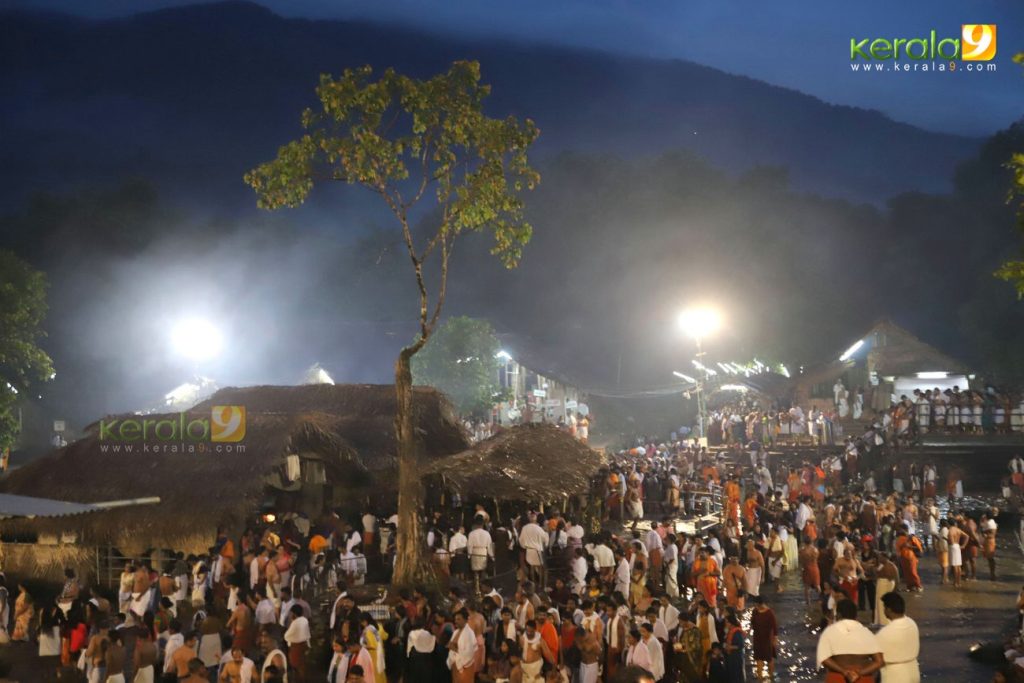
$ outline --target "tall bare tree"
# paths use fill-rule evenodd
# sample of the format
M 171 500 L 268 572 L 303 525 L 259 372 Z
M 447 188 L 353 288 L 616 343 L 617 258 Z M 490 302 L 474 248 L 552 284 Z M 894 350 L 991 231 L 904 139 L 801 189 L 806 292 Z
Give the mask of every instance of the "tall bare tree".
M 374 82 L 370 66 L 345 71 L 340 79 L 322 75 L 317 92 L 320 108 L 302 113 L 305 134 L 279 148 L 277 157 L 247 173 L 244 180 L 256 191 L 260 208 L 272 209 L 301 205 L 318 182 L 335 181 L 361 185 L 379 196 L 392 215 L 407 252 L 419 302 L 419 332 L 415 339 L 402 349 L 395 364 L 396 417 L 395 422 L 399 464 L 398 535 L 393 584 L 410 585 L 424 573 L 419 514 L 422 496 L 413 413 L 411 359 L 426 343 L 437 326 L 444 304 L 452 250 L 457 237 L 468 232 L 488 232 L 493 238 L 492 252 L 508 269 L 516 266 L 533 229 L 524 218 L 521 193 L 539 183 L 539 174 L 528 164 L 527 151 L 539 134 L 532 120 L 496 119 L 485 116 L 482 105 L 491 88 L 480 83 L 480 68 L 477 62 L 459 61 L 443 74 L 421 81 L 388 70 Z

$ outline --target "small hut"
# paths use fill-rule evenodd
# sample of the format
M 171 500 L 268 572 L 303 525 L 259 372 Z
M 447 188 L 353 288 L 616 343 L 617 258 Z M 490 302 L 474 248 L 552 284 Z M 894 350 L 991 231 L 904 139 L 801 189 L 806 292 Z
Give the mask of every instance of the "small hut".
M 160 504 L 140 509 L 124 508 L 57 520 L 21 520 L 4 523 L 5 535 L 56 546 L 74 538 L 77 547 L 114 547 L 129 556 L 153 549 L 171 549 L 191 552 L 208 549 L 221 525 L 234 534 L 263 511 L 303 512 L 315 517 L 326 507 L 362 506 L 371 494 L 378 505 L 387 505 L 395 486 L 397 463 L 394 431 L 395 395 L 391 385 L 309 385 L 227 388 L 182 414 L 113 416 L 88 427 L 83 438 L 0 479 L 0 491 L 85 502 L 159 495 Z M 422 457 L 427 461 L 464 450 L 470 444 L 448 401 L 433 388 L 416 387 L 413 406 Z M 172 440 L 156 423 L 171 422 L 187 425 L 215 419 L 217 409 L 224 406 L 244 408 L 244 436 L 237 441 L 197 440 L 180 430 Z M 139 440 L 110 439 L 126 420 L 153 425 Z
M 594 478 L 605 464 L 604 456 L 560 429 L 548 424 L 528 424 L 510 428 L 455 455 L 434 462 L 423 470 L 426 481 L 439 485 L 441 489 L 459 493 L 465 501 L 493 501 L 496 506 L 501 503 L 521 503 L 566 506 L 574 496 L 590 493 Z

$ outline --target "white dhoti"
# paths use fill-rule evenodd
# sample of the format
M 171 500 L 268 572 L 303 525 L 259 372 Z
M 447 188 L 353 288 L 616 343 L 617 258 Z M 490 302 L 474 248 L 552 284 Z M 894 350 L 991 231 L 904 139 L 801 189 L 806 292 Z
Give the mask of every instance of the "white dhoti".
M 762 569 L 759 567 L 747 567 L 745 575 L 745 590 L 748 596 L 758 596 L 760 588 L 762 576 Z
M 218 665 L 221 659 L 222 653 L 222 646 L 220 633 L 202 635 L 199 645 L 197 657 L 202 660 L 205 666 L 209 667 L 213 667 Z
M 472 555 L 470 559 L 471 561 L 471 567 L 472 571 L 479 572 L 485 571 L 487 567 L 488 559 L 487 555 Z
M 543 559 L 540 551 L 528 547 L 525 552 L 525 557 L 527 565 L 538 567 L 543 565 Z
M 522 662 L 521 665 L 523 675 L 522 679 L 524 683 L 543 683 L 543 677 L 541 674 L 544 660 L 542 658 L 532 662 Z
M 579 672 L 579 683 L 597 683 L 599 674 L 599 664 L 596 662 L 591 664 L 581 664 Z
M 132 683 L 154 683 L 153 665 L 150 665 L 139 670 L 135 675 Z
M 768 566 L 769 573 L 773 579 L 778 579 L 781 577 L 783 569 L 783 558 L 776 559 L 769 559 Z
M 676 569 L 676 565 L 673 561 L 665 566 L 664 577 L 664 585 L 667 596 L 668 595 L 672 598 L 679 598 L 679 591 L 677 574 Z
M 961 546 L 957 543 L 949 543 L 949 563 L 951 567 L 962 567 L 962 555 Z
M 123 673 L 111 675 L 106 678 L 106 683 L 125 683 L 125 678 Z
M 885 666 L 881 669 L 881 683 L 920 683 L 921 679 L 919 666 L 917 660 L 912 660 L 907 662 L 900 662 L 891 664 L 887 662 Z
M 151 601 L 151 595 L 153 588 L 141 593 L 133 593 L 129 608 L 131 612 L 140 615 L 144 615 L 149 608 Z
M 874 608 L 874 623 L 884 626 L 891 622 L 885 616 L 883 607 L 882 598 L 885 595 L 896 590 L 896 582 L 890 579 L 882 578 L 878 578 L 876 585 L 876 596 Z

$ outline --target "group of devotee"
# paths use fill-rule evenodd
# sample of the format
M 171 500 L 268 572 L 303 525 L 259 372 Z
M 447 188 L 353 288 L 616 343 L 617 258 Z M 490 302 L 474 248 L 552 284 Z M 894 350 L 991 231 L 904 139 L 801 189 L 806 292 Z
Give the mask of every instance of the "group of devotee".
M 816 662 L 832 681 L 868 681 L 879 671 L 884 683 L 917 681 L 918 636 L 906 603 L 924 590 L 918 564 L 930 553 L 941 570 L 941 583 L 963 591 L 976 579 L 979 558 L 996 579 L 996 509 L 975 517 L 955 511 L 963 487 L 946 487 L 951 513 L 939 514 L 938 472 L 931 463 L 887 466 L 885 477 L 864 471 L 856 448 L 813 462 L 781 461 L 756 439 L 718 451 L 671 438 L 666 442 L 646 438 L 613 456 L 593 490 L 600 509 L 595 519 L 576 511 L 514 509 L 499 519 L 497 509 L 453 500 L 424 514 L 424 546 L 435 581 L 391 592 L 383 599 L 367 593 L 362 583 L 387 580 L 394 556 L 397 517 L 384 519 L 368 512 L 350 520 L 328 511 L 315 520 L 289 512 L 233 537 L 221 532 L 206 553 L 124 563 L 115 594 L 82 585 L 71 569 L 58 598 L 37 610 L 21 586 L 13 619 L 37 637 L 40 655 L 57 667 L 82 670 L 90 682 L 217 681 L 228 683 L 327 680 L 331 683 L 406 681 L 611 683 L 620 679 L 686 683 L 776 679 L 781 627 L 772 606 L 776 595 L 797 586 L 823 629 Z M 1024 457 L 1009 463 L 1012 485 L 1024 487 Z M 698 520 L 698 531 L 682 531 L 681 516 Z M 0 583 L 0 611 L 9 601 Z

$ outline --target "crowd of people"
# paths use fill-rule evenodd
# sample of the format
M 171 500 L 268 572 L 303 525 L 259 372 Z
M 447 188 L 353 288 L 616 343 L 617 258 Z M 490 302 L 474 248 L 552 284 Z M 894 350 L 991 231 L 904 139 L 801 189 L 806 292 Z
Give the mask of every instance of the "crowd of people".
M 710 413 L 707 434 L 711 445 L 745 444 L 754 441 L 769 445 L 798 442 L 803 437 L 817 445 L 830 445 L 842 442 L 853 421 L 863 423 L 862 433 L 849 434 L 849 438 L 876 440 L 878 446 L 887 445 L 897 448 L 916 442 L 926 434 L 1007 434 L 1024 432 L 1024 395 L 1001 391 L 990 386 L 981 391 L 960 388 L 915 390 L 909 395 L 889 395 L 865 404 L 865 388 L 857 387 L 852 393 L 837 379 L 831 402 L 813 401 L 805 407 L 795 403 L 789 407 L 773 405 L 767 408 L 744 397 L 716 408 Z M 876 387 L 871 390 L 873 399 L 882 389 Z
M 116 592 L 81 585 L 72 569 L 57 600 L 37 606 L 21 585 L 13 609 L 13 639 L 36 639 L 40 655 L 65 672 L 80 669 L 90 682 L 215 681 L 226 683 L 327 680 L 331 683 L 406 681 L 611 683 L 618 680 L 688 683 L 776 679 L 780 626 L 772 606 L 773 596 L 796 584 L 821 625 L 817 664 L 834 681 L 868 681 L 879 671 L 884 683 L 916 682 L 919 646 L 916 626 L 906 614 L 906 600 L 925 591 L 918 564 L 931 553 L 949 590 L 968 590 L 983 559 L 990 579 L 996 579 L 996 509 L 974 516 L 958 511 L 963 476 L 951 467 L 942 492 L 934 464 L 885 465 L 881 477 L 865 469 L 856 443 L 819 462 L 776 462 L 761 442 L 746 436 L 732 448 L 710 450 L 690 441 L 644 439 L 615 455 L 594 489 L 597 515 L 521 509 L 502 521 L 495 510 L 454 500 L 424 517 L 424 547 L 434 581 L 379 597 L 365 582 L 387 583 L 394 556 L 397 519 L 366 514 L 348 521 L 329 511 L 313 521 L 297 513 L 267 519 L 235 539 L 222 532 L 207 552 L 125 563 Z M 1024 488 L 1024 457 L 1009 465 L 1011 485 Z M 7 591 L 0 586 L 0 623 L 10 623 Z M 696 531 L 677 523 L 682 516 L 697 521 Z M 942 515 L 937 504 L 944 496 L 950 511 Z

